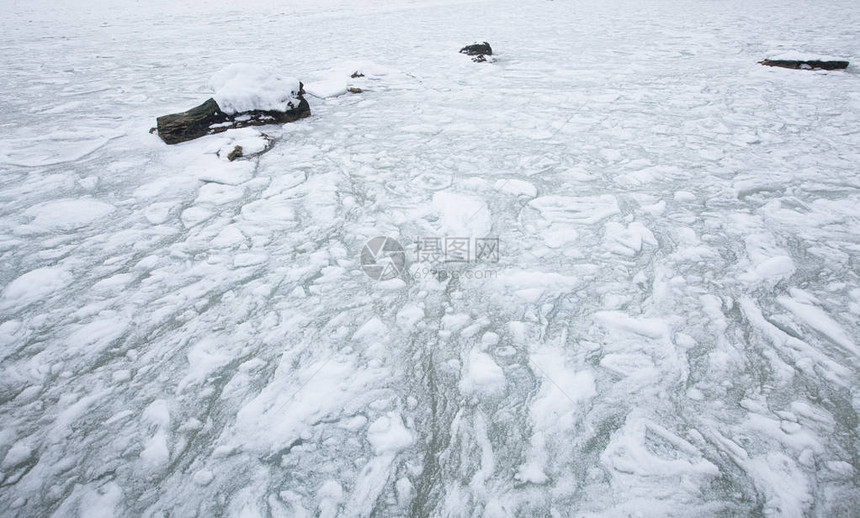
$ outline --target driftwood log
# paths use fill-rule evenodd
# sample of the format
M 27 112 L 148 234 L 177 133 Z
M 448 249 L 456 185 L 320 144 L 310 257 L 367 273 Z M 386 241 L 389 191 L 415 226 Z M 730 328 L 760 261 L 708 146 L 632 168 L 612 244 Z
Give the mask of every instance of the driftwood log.
M 811 69 L 838 70 L 847 68 L 850 62 L 846 61 L 832 61 L 810 60 L 799 60 L 765 59 L 759 63 L 766 66 L 794 69 Z
M 230 114 L 224 113 L 214 99 L 210 98 L 202 104 L 185 112 L 157 117 L 157 131 L 160 138 L 167 144 L 175 144 L 195 139 L 207 135 L 223 132 L 229 129 L 270 124 L 289 123 L 310 116 L 310 106 L 303 96 L 304 90 L 300 85 L 300 91 L 298 97 L 300 101 L 298 107 L 284 112 L 259 110 Z

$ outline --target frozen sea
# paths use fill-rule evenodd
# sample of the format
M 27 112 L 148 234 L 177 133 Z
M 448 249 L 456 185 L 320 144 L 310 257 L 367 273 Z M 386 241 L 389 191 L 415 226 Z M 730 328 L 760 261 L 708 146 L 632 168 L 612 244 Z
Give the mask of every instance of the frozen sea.
M 860 501 L 860 6 L 855 0 L 540 0 L 200 1 L 4 1 L 0 23 L 0 516 L 549 517 L 778 516 L 857 517 Z M 149 132 L 158 116 L 191 108 L 210 96 L 209 77 L 236 63 L 264 66 L 305 83 L 313 116 L 293 124 L 232 131 L 171 147 Z M 362 269 L 362 248 L 375 235 L 401 242 L 408 264 L 395 278 L 376 282 Z M 471 248 L 497 240 L 497 260 L 433 264 L 421 253 L 444 238 L 465 238 Z M 834 55 L 853 62 L 845 72 L 799 71 L 761 67 L 758 60 L 785 52 Z M 222 157 L 237 143 L 262 148 L 261 130 L 275 143 L 268 153 L 231 163 Z M 465 44 L 487 40 L 496 52 L 492 63 L 475 63 L 456 51 Z

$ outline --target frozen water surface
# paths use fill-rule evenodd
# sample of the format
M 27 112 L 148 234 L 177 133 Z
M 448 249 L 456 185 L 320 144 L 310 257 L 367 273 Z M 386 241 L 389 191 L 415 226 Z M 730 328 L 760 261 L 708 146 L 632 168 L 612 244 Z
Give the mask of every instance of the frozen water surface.
M 860 60 L 860 6 L 854 1 L 515 1 L 133 2 L 7 2 L 0 23 L 0 169 L 0 507 L 6 516 L 855 516 L 860 502 L 858 435 L 860 344 L 860 79 L 855 64 L 840 73 L 759 67 L 757 60 L 790 51 Z M 217 71 L 237 62 L 267 68 L 313 85 L 312 117 L 292 124 L 229 132 L 173 147 L 147 132 L 157 116 L 191 108 L 212 95 L 206 81 Z M 412 256 L 415 240 L 455 232 L 472 238 L 499 237 L 499 264 L 466 267 L 441 282 L 412 263 L 409 275 L 376 283 L 361 271 L 360 249 L 374 235 L 396 238 Z M 273 150 L 250 160 L 227 162 L 223 153 L 240 141 L 254 150 L 267 145 L 257 129 L 276 141 Z M 477 64 L 457 52 L 462 45 L 485 40 L 497 51 L 495 64 Z

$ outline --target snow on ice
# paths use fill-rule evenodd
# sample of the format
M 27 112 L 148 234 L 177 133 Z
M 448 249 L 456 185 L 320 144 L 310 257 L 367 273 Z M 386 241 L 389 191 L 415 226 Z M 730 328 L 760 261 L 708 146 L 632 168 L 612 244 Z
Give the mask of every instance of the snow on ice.
M 300 88 L 299 81 L 295 78 L 284 76 L 278 72 L 254 64 L 232 64 L 215 73 L 208 81 L 208 85 L 214 92 L 213 97 L 223 112 L 229 114 L 258 110 L 267 111 L 287 111 L 297 107 L 299 103 L 298 97 Z

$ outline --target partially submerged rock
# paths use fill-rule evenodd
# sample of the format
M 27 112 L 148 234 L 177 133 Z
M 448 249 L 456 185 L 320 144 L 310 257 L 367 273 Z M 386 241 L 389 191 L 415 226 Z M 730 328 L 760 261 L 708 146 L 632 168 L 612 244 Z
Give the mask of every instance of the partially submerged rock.
M 459 52 L 471 56 L 473 56 L 472 61 L 479 63 L 490 61 L 493 59 L 488 60 L 486 56 L 493 56 L 492 48 L 488 42 L 484 42 L 482 43 L 477 43 L 463 47 Z
M 243 157 L 243 150 L 242 146 L 238 145 L 237 144 L 234 148 L 227 156 L 228 161 L 233 161 L 239 158 Z
M 259 131 L 252 128 L 235 129 L 223 134 L 227 140 L 220 143 L 216 155 L 225 159 L 231 162 L 238 160 L 250 160 L 255 158 L 270 150 L 274 146 L 275 140 L 265 133 Z
M 841 59 L 819 56 L 814 56 L 803 57 L 792 54 L 768 58 L 758 63 L 766 66 L 786 68 L 790 69 L 813 70 L 817 69 L 826 70 L 838 70 L 845 69 L 849 66 L 849 62 Z
M 487 41 L 482 43 L 477 43 L 463 47 L 459 52 L 471 56 L 485 56 L 493 54 L 491 46 Z

